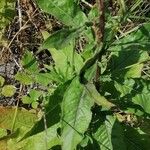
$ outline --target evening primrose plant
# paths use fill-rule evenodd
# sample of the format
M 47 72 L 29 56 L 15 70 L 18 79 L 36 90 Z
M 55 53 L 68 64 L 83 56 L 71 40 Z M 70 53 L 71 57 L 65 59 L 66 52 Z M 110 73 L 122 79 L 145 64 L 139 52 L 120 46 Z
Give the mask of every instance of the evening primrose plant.
M 109 3 L 110 1 L 97 0 L 95 4 L 91 5 L 88 1 L 68 0 L 37 0 L 37 3 L 42 11 L 51 15 L 62 24 L 62 28 L 46 36 L 43 43 L 36 54 L 46 49 L 49 51 L 53 60 L 49 65 L 45 64 L 41 71 L 38 64 L 38 60 L 32 52 L 26 51 L 20 63 L 23 69 L 17 72 L 14 78 L 24 85 L 28 86 L 38 84 L 42 89 L 31 89 L 28 94 L 22 97 L 23 104 L 30 104 L 36 110 L 41 107 L 41 102 L 44 107 L 40 112 L 40 116 L 30 129 L 24 131 L 19 129 L 18 134 L 10 142 L 11 136 L 8 142 L 8 147 L 17 150 L 21 149 L 46 150 L 50 149 L 71 150 L 90 149 L 113 150 L 135 150 L 139 149 L 148 150 L 150 145 L 149 131 L 150 116 L 150 83 L 147 70 L 142 71 L 149 60 L 150 34 L 150 23 L 145 21 L 139 25 L 135 25 L 132 21 L 130 12 L 134 12 L 141 3 L 138 0 L 129 7 L 127 1 L 121 0 L 115 1 L 115 5 Z M 133 27 L 127 28 L 129 23 Z M 18 136 L 22 138 L 17 141 Z M 46 34 L 46 31 L 41 32 Z M 112 9 L 110 12 L 110 6 Z

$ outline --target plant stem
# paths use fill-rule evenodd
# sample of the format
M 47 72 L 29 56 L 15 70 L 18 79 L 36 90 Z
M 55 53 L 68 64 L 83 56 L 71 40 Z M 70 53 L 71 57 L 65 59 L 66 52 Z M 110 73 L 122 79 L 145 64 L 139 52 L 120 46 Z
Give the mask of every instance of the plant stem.
M 96 0 L 97 5 L 99 12 L 99 18 L 98 27 L 96 27 L 97 29 L 96 38 L 97 36 L 97 46 L 99 47 L 102 42 L 103 44 L 105 26 L 105 15 L 104 6 L 105 8 L 104 4 L 104 0 Z M 100 86 L 99 78 L 101 73 L 101 70 L 99 66 L 98 65 L 98 61 L 101 61 L 101 57 L 99 57 L 97 63 L 96 73 L 95 78 L 95 85 L 97 90 L 99 90 Z

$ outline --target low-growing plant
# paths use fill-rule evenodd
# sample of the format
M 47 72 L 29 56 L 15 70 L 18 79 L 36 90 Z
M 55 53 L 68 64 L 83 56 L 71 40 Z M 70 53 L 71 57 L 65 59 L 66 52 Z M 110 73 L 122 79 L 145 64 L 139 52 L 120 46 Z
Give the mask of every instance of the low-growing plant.
M 12 85 L 4 85 L 5 81 L 5 80 L 1 75 L 0 77 L 0 94 L 1 96 L 10 97 L 14 95 L 16 91 L 16 87 Z

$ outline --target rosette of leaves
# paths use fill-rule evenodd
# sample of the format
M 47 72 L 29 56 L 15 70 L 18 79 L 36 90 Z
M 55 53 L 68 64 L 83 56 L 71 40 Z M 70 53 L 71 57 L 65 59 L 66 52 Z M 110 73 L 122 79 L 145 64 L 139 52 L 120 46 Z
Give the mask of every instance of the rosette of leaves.
M 40 81 L 56 82 L 58 86 L 54 92 L 49 96 L 45 96 L 48 102 L 45 108 L 45 118 L 47 125 L 47 130 L 51 135 L 46 142 L 47 148 L 41 148 L 44 149 L 57 148 L 64 150 L 84 149 L 119 150 L 135 150 L 140 149 L 149 150 L 150 145 L 149 130 L 148 126 L 149 122 L 149 118 L 146 114 L 150 114 L 149 103 L 149 87 L 150 83 L 142 79 L 142 69 L 144 64 L 149 58 L 148 52 L 150 40 L 149 31 L 150 33 L 150 27 L 149 23 L 143 25 L 126 35 L 117 39 L 114 37 L 114 41 L 110 42 L 111 37 L 115 36 L 117 27 L 113 28 L 108 22 L 109 18 L 106 18 L 106 29 L 109 34 L 105 37 L 107 44 L 110 55 L 108 61 L 104 54 L 103 60 L 99 62 L 99 66 L 102 68 L 102 72 L 99 78 L 101 82 L 100 90 L 98 91 L 92 81 L 95 76 L 96 67 L 96 55 L 97 49 L 93 49 L 94 45 L 93 38 L 90 38 L 92 34 L 92 30 L 90 26 L 87 26 L 87 22 L 96 19 L 96 13 L 94 14 L 85 15 L 83 11 L 80 8 L 77 0 L 53 0 L 37 0 L 38 3 L 41 9 L 55 17 L 66 26 L 62 29 L 54 33 L 47 38 L 42 46 L 43 49 L 48 49 L 50 52 L 54 61 L 54 64 L 49 66 L 44 65 L 48 72 L 44 73 Z M 36 149 L 43 145 L 37 142 L 31 146 L 27 145 L 36 140 L 35 136 L 40 134 L 45 130 L 43 120 L 40 120 L 27 135 L 25 140 L 26 144 L 24 146 L 28 149 Z M 83 50 L 80 54 L 76 53 L 74 46 L 74 41 L 83 33 L 85 33 L 89 40 Z M 37 75 L 41 72 L 29 70 L 35 63 L 32 55 L 30 61 L 24 61 L 28 59 L 23 59 L 24 70 L 33 78 L 32 83 L 35 82 Z M 80 71 L 84 71 L 87 79 L 89 83 L 80 83 Z M 142 118 L 142 115 L 147 117 L 141 125 L 134 127 L 134 122 L 139 123 L 136 118 Z M 114 106 L 111 102 L 116 103 L 119 107 L 119 114 L 110 110 Z M 29 100 L 33 96 L 29 93 Z M 131 115 L 127 115 L 125 114 L 134 114 L 132 119 Z M 49 77 L 48 80 L 44 77 Z M 18 143 L 19 146 L 23 143 Z

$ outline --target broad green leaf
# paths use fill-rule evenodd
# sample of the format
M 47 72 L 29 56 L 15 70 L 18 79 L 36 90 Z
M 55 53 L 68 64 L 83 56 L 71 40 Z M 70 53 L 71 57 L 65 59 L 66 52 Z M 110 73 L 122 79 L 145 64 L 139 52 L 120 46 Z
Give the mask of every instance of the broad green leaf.
M 1 94 L 6 97 L 10 97 L 14 95 L 16 91 L 16 87 L 12 85 L 6 85 L 4 86 L 3 86 Z
M 62 105 L 62 142 L 63 140 L 62 146 L 62 150 L 71 150 L 75 149 L 77 145 L 84 137 L 84 133 L 87 129 L 91 120 L 91 108 L 93 105 L 93 100 L 87 95 L 86 90 L 84 86 L 80 84 L 78 77 L 76 77 L 68 87 L 65 93 Z
M 78 3 L 73 0 L 61 0 L 63 1 L 56 0 L 50 1 L 52 0 L 39 0 L 37 1 L 40 7 L 41 8 L 46 12 L 54 16 L 60 21 L 66 25 L 71 26 L 72 26 L 76 27 L 84 24 L 87 19 L 85 15 L 79 8 L 77 4 Z
M 131 33 L 132 34 L 126 36 L 121 39 L 115 41 L 110 48 L 110 49 L 112 52 L 113 50 L 112 55 L 108 68 L 113 77 L 117 77 L 134 78 L 140 77 L 141 72 L 142 68 L 142 64 L 146 61 L 148 61 L 150 57 L 149 57 L 148 53 L 149 49 L 150 38 L 149 34 L 150 30 L 150 24 L 148 23 L 143 25 L 135 31 Z
M 86 60 L 92 57 L 93 53 L 93 43 L 89 43 L 91 44 L 86 44 L 84 49 L 82 53 L 82 57 Z
M 55 69 L 55 67 L 52 67 L 51 70 L 48 71 L 50 71 L 49 76 L 50 78 L 51 76 L 52 81 L 57 83 L 58 84 L 64 83 L 66 81 L 62 73 L 63 72 L 59 72 L 61 71 Z M 68 77 L 70 77 L 69 75 Z M 62 69 L 63 69 L 63 68 L 62 67 Z
M 30 131 L 32 127 L 38 119 L 36 114 L 34 113 L 21 108 L 11 107 L 0 107 L 0 128 L 6 129 L 12 132 L 12 133 L 7 135 L 3 140 L 7 142 L 9 139 L 14 138 L 14 140 L 12 141 L 16 142 L 22 139 L 26 133 Z M 0 142 L 1 144 L 1 139 Z
M 132 128 L 129 126 L 125 126 L 124 129 L 124 140 L 126 144 L 127 149 L 130 150 L 149 150 L 150 145 L 150 141 L 149 126 L 148 128 L 149 124 L 149 121 L 144 120 L 142 124 L 143 125 L 141 125 L 137 128 Z
M 59 123 L 57 122 L 61 122 L 60 121 L 61 106 L 60 106 L 63 99 L 64 94 L 67 88 L 70 84 L 71 81 L 69 81 L 65 83 L 57 87 L 57 88 L 54 92 L 53 94 L 49 95 L 47 95 L 45 99 L 47 103 L 45 107 L 45 117 L 47 125 L 48 128 L 54 126 L 52 125 Z M 43 117 L 41 120 L 36 123 L 31 131 L 30 133 L 29 131 L 29 136 L 27 133 L 27 137 L 32 136 L 30 135 L 34 135 L 41 132 L 45 130 L 45 127 Z
M 30 129 L 37 120 L 38 119 L 36 115 L 36 114 L 33 113 L 22 108 L 18 108 L 17 113 L 17 115 L 15 119 L 14 130 L 18 129 L 19 128 L 24 127 L 28 129 Z M 11 130 L 13 122 L 15 115 L 16 107 L 0 107 L 0 128 Z
M 99 144 L 99 148 L 102 150 L 121 150 L 119 149 L 124 150 L 126 150 L 126 145 L 124 141 L 124 137 L 123 130 L 121 126 L 114 116 L 107 116 L 105 121 L 101 122 L 99 122 L 99 127 L 97 124 L 98 128 L 97 130 L 94 134 L 94 137 L 98 144 Z M 100 116 L 103 117 L 105 116 Z
M 71 41 L 74 40 L 78 35 L 79 37 L 77 30 L 78 29 L 71 29 L 73 30 L 66 29 L 62 29 L 58 31 L 48 37 L 44 42 L 42 46 L 42 49 L 47 49 L 54 48 L 58 50 L 62 49 L 63 48 L 67 45 L 71 43 L 69 42 L 73 42 Z
M 137 50 L 133 49 L 128 51 L 124 50 L 119 52 L 116 52 L 112 53 L 111 61 L 109 63 L 108 69 L 110 69 L 110 73 L 111 73 L 113 77 L 117 77 L 117 78 L 121 77 L 128 78 L 136 78 L 141 76 L 141 73 L 143 65 L 142 63 L 148 60 L 149 60 L 149 56 L 147 52 L 145 51 Z
M 86 16 L 83 11 L 81 11 L 79 7 L 76 9 L 76 13 L 75 17 L 74 17 L 72 22 L 75 24 L 71 25 L 76 28 L 77 27 L 82 27 L 84 24 L 84 27 L 87 22 L 88 24 L 88 20 Z
M 93 99 L 95 103 L 105 108 L 110 109 L 113 107 L 115 107 L 115 104 L 112 103 L 107 100 L 104 96 L 100 95 L 100 93 L 96 90 L 95 85 L 91 83 L 88 83 L 85 85 L 87 92 L 92 99 Z
M 42 132 L 25 139 L 20 142 L 16 143 L 13 143 L 13 141 L 8 141 L 8 150 L 30 150 L 28 149 L 33 150 L 45 150 L 49 149 L 54 146 L 56 145 L 60 145 L 60 140 L 57 134 L 57 130 L 60 125 L 58 124 L 53 125 L 51 128 L 49 128 L 46 130 Z
M 1 75 L 0 77 L 0 87 L 2 87 L 5 81 L 5 80 Z
M 129 102 L 133 102 L 135 104 L 139 105 L 143 108 L 146 113 L 150 113 L 150 109 L 149 104 L 150 106 L 150 101 L 149 96 L 150 98 L 150 92 L 149 88 L 150 86 L 150 82 L 145 80 L 140 79 L 138 80 L 126 80 L 122 83 L 116 82 L 115 85 L 116 89 L 120 92 L 120 96 L 122 97 L 122 100 L 128 100 Z
M 145 112 L 150 114 L 150 106 L 149 108 L 150 104 L 150 93 L 148 93 L 145 91 L 143 91 L 142 94 L 138 94 L 134 96 L 132 102 L 139 105 L 143 108 Z

